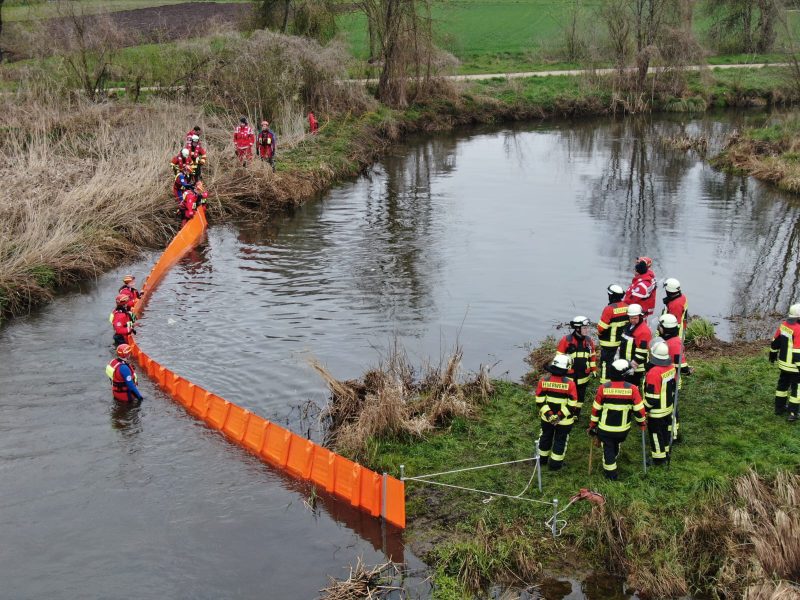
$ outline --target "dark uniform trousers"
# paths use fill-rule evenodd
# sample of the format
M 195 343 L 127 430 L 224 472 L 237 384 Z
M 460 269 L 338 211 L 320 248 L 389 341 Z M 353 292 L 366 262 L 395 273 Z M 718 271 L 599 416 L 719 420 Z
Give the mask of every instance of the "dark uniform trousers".
M 613 480 L 617 480 L 617 466 L 616 461 L 622 444 L 625 440 L 628 432 L 610 432 L 599 430 L 598 435 L 602 445 L 603 453 L 603 467 L 606 478 Z
M 648 415 L 647 423 L 648 427 L 648 436 L 650 441 L 651 455 L 655 464 L 660 464 L 665 462 L 668 456 L 670 449 L 670 432 L 672 419 L 672 415 L 661 417 L 652 417 Z
M 775 396 L 775 410 L 776 414 L 782 414 L 787 408 L 787 400 L 789 404 L 788 407 L 790 411 L 795 412 L 800 408 L 800 373 L 796 373 L 784 370 L 780 370 Z
M 542 420 L 541 425 L 541 434 L 539 440 L 539 449 L 542 464 L 549 464 L 551 470 L 556 470 L 560 468 L 563 463 L 564 458 L 572 425 L 556 425 Z

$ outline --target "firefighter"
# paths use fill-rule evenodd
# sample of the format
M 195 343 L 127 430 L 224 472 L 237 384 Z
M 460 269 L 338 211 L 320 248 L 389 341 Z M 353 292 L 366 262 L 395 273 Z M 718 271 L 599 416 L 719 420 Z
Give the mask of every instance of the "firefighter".
M 116 298 L 116 306 L 114 310 L 110 315 L 109 320 L 113 326 L 114 332 L 113 340 L 115 346 L 124 343 L 128 343 L 130 334 L 135 333 L 134 324 L 135 319 L 128 307 L 129 296 L 126 294 L 119 294 Z
M 624 301 L 629 304 L 634 303 L 638 303 L 642 307 L 645 317 L 652 315 L 654 311 L 656 299 L 656 279 L 652 268 L 652 259 L 648 257 L 645 256 L 637 258 L 634 266 L 634 275 L 631 283 L 625 294 Z
M 241 117 L 239 124 L 234 131 L 233 138 L 235 149 L 235 153 L 241 164 L 244 165 L 253 158 L 253 147 L 255 140 L 255 135 L 252 129 L 249 125 L 246 117 Z
M 114 399 L 119 402 L 129 402 L 136 401 L 140 402 L 144 399 L 137 386 L 137 378 L 134 367 L 129 361 L 133 349 L 126 342 L 117 346 L 116 352 L 117 357 L 111 360 L 106 368 L 106 373 L 112 383 L 112 394 Z
M 185 144 L 187 147 L 192 140 L 194 136 L 200 137 L 202 133 L 201 127 L 196 125 L 192 130 L 188 131 L 185 137 Z
M 643 308 L 638 304 L 629 304 L 627 311 L 629 322 L 622 331 L 619 356 L 629 362 L 631 369 L 626 375 L 626 380 L 640 388 L 645 372 L 645 366 L 647 362 L 652 333 L 643 314 Z
M 258 133 L 256 149 L 257 154 L 262 161 L 268 161 L 274 173 L 275 167 L 274 160 L 277 147 L 277 142 L 275 134 L 271 129 L 268 121 L 264 120 L 261 124 L 261 128 Z
M 679 327 L 678 321 L 674 315 L 668 313 L 660 315 L 659 319 L 658 334 L 667 346 L 671 360 L 676 369 L 676 386 L 678 390 L 682 389 L 682 383 L 681 379 L 682 375 L 688 375 L 692 373 L 686 362 L 685 351 L 683 343 L 678 333 Z M 674 421 L 675 427 L 672 433 L 672 442 L 676 444 L 679 440 L 680 425 L 679 420 L 680 409 L 677 407 L 674 412 Z
M 573 332 L 561 338 L 557 347 L 557 353 L 568 355 L 572 361 L 568 376 L 574 380 L 577 390 L 577 403 L 575 413 L 575 420 L 579 418 L 585 398 L 586 390 L 590 377 L 597 377 L 597 356 L 594 342 L 590 335 L 590 323 L 588 318 L 584 316 L 575 316 L 570 323 Z
M 308 114 L 308 118 L 310 130 L 310 133 L 313 135 L 317 134 L 319 128 L 317 119 L 311 110 Z
M 183 170 L 175 179 L 173 190 L 179 205 L 183 199 L 184 192 L 188 190 L 194 190 L 195 186 L 195 182 L 193 174 L 193 169 L 190 165 L 186 165 Z
M 657 342 L 651 349 L 649 359 L 649 367 L 645 378 L 644 397 L 644 402 L 647 413 L 648 435 L 650 440 L 651 456 L 653 463 L 657 465 L 666 463 L 670 450 L 670 431 L 673 413 L 676 381 L 676 370 L 669 353 L 668 345 L 663 342 Z
M 541 420 L 541 434 L 538 442 L 541 464 L 549 464 L 550 470 L 555 471 L 562 467 L 570 431 L 575 420 L 575 411 L 577 407 L 577 391 L 574 381 L 567 376 L 570 366 L 570 358 L 564 354 L 556 354 L 548 369 L 549 373 L 543 376 L 538 382 L 535 394 L 535 398 Z
M 590 425 L 587 432 L 590 436 L 597 436 L 602 444 L 604 473 L 606 478 L 613 481 L 618 479 L 616 462 L 620 447 L 626 438 L 631 425 L 631 413 L 633 413 L 642 430 L 646 430 L 647 424 L 645 407 L 638 388 L 624 380 L 624 373 L 629 370 L 630 364 L 625 359 L 617 359 L 610 366 L 609 371 L 610 381 L 599 386 L 593 405 Z
M 183 227 L 188 221 L 194 217 L 198 198 L 197 194 L 192 190 L 187 190 L 183 193 L 183 197 L 178 206 L 178 216 L 181 217 L 181 227 Z
M 600 347 L 601 384 L 609 381 L 608 374 L 609 366 L 614 359 L 620 344 L 622 330 L 628 321 L 627 312 L 627 303 L 623 302 L 624 292 L 620 285 L 612 284 L 607 287 L 608 304 L 604 309 L 599 320 L 597 329 Z
M 680 282 L 674 278 L 669 278 L 664 281 L 664 286 L 666 297 L 663 299 L 664 307 L 661 314 L 672 314 L 678 321 L 679 337 L 684 340 L 684 333 L 688 311 L 688 303 L 686 297 L 681 291 Z
M 201 145 L 199 135 L 192 135 L 183 150 L 189 150 L 189 158 L 193 167 L 195 179 L 199 181 L 202 177 L 202 170 L 206 163 L 207 153 L 206 149 Z
M 124 294 L 128 296 L 127 308 L 132 310 L 136 304 L 137 300 L 143 296 L 143 292 L 141 292 L 134 287 L 135 281 L 135 277 L 132 275 L 125 275 L 123 278 L 123 285 L 119 289 L 119 294 Z
M 788 409 L 788 420 L 793 422 L 797 420 L 800 407 L 800 304 L 793 304 L 789 309 L 788 317 L 779 326 L 775 333 L 771 346 L 769 357 L 771 364 L 777 361 L 780 371 L 775 396 L 775 415 L 782 415 Z
M 192 166 L 191 151 L 187 148 L 183 148 L 176 156 L 171 159 L 171 165 L 176 178 L 182 172 L 186 166 Z

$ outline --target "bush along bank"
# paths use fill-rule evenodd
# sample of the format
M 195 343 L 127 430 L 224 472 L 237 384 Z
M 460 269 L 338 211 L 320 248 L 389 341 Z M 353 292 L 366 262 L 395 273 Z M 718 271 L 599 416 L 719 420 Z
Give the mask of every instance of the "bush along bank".
M 781 189 L 795 194 L 800 193 L 800 119 L 794 115 L 777 116 L 770 124 L 757 128 L 748 128 L 729 137 L 721 153 L 712 159 L 712 164 L 720 168 L 736 173 L 749 175 L 766 182 L 776 185 Z
M 795 594 L 800 562 L 800 438 L 796 427 L 773 414 L 773 396 L 778 373 L 767 361 L 768 342 L 740 344 L 713 343 L 688 355 L 696 373 L 684 379 L 680 406 L 683 441 L 675 447 L 670 467 L 651 467 L 644 475 L 639 431 L 633 427 L 619 457 L 620 482 L 606 482 L 597 449 L 593 452 L 594 466 L 589 476 L 590 443 L 585 431 L 588 421 L 587 410 L 571 433 L 565 468 L 555 473 L 543 470 L 541 495 L 532 479 L 532 464 L 524 463 L 448 475 L 437 480 L 450 484 L 514 495 L 527 488 L 524 497 L 549 501 L 558 497 L 562 504 L 582 488 L 594 489 L 605 497 L 605 506 L 578 501 L 560 515 L 561 536 L 554 540 L 546 523 L 552 514 L 552 507 L 500 497 L 485 503 L 483 495 L 450 488 L 434 487 L 410 480 L 407 484 L 408 540 L 434 569 L 435 598 L 461 598 L 497 582 L 524 587 L 546 572 L 562 573 L 592 568 L 625 576 L 628 586 L 645 597 L 668 598 L 704 593 L 712 597 L 767 597 L 782 591 Z M 371 468 L 397 473 L 402 463 L 408 477 L 530 457 L 540 428 L 531 388 L 497 380 L 487 398 L 474 386 L 466 402 L 469 409 L 439 420 L 436 431 L 415 432 L 413 428 L 380 429 L 377 415 L 371 415 L 366 438 L 351 447 Z M 374 384 L 391 371 L 378 378 L 374 372 L 359 385 L 371 392 L 372 403 L 385 395 Z M 431 397 L 423 387 L 405 397 L 408 407 Z M 394 414 L 406 410 L 393 395 Z
M 192 100 L 151 97 L 136 103 L 124 97 L 97 104 L 76 97 L 40 73 L 33 71 L 16 93 L 0 97 L 5 126 L 0 131 L 0 179 L 7 183 L 0 192 L 0 318 L 20 313 L 50 298 L 62 285 L 95 276 L 111 266 L 131 259 L 141 247 L 161 247 L 174 231 L 173 204 L 163 184 L 171 178 L 168 161 L 178 150 L 184 132 L 194 123 L 202 124 L 210 161 L 204 177 L 210 190 L 210 214 L 212 221 L 252 211 L 271 213 L 315 197 L 341 179 L 354 176 L 374 161 L 389 144 L 412 132 L 442 130 L 465 124 L 620 113 L 635 105 L 612 78 L 573 76 L 471 82 L 457 85 L 446 81 L 429 90 L 425 99 L 400 112 L 376 103 L 364 89 L 333 83 L 337 62 L 331 54 L 304 47 L 295 49 L 299 58 L 289 65 L 301 75 L 293 95 L 270 100 L 287 111 L 271 117 L 280 135 L 276 174 L 259 163 L 243 170 L 233 158 L 231 132 L 241 111 L 256 104 L 247 94 L 262 94 L 260 87 L 239 86 L 226 93 L 210 84 L 202 93 L 193 90 Z M 653 110 L 793 102 L 783 69 L 773 68 L 739 72 L 687 73 L 683 98 L 665 90 L 650 101 Z M 318 136 L 305 135 L 298 107 L 289 101 L 296 97 L 326 106 Z M 323 56 L 324 63 L 299 72 L 303 54 Z M 252 55 L 276 61 L 270 54 L 257 52 L 266 41 L 255 39 Z M 320 79 L 330 82 L 328 87 L 318 85 Z

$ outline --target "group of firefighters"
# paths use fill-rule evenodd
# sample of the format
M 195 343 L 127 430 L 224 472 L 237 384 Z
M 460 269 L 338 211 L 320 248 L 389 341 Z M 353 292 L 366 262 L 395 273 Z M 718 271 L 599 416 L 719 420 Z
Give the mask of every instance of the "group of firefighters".
M 540 462 L 554 472 L 562 468 L 571 430 L 580 417 L 589 380 L 599 375 L 600 383 L 594 398 L 587 431 L 595 446 L 602 446 L 604 475 L 611 481 L 618 478 L 617 459 L 620 448 L 635 421 L 649 440 L 651 465 L 668 464 L 672 446 L 679 439 L 678 396 L 681 386 L 681 377 L 693 373 L 686 361 L 683 342 L 687 319 L 687 300 L 677 279 L 667 278 L 663 284 L 665 295 L 655 338 L 646 319 L 655 312 L 657 284 L 650 257 L 638 257 L 635 263 L 633 280 L 626 291 L 618 283 L 607 286 L 608 304 L 602 311 L 596 330 L 600 348 L 599 359 L 587 316 L 575 316 L 570 323 L 571 332 L 559 341 L 555 356 L 538 382 L 535 397 L 541 423 L 541 433 L 538 442 Z M 800 401 L 800 303 L 789 308 L 789 316 L 777 329 L 771 345 L 770 362 L 777 361 L 780 371 L 775 400 L 775 414 L 780 415 L 788 412 L 788 421 L 797 421 Z

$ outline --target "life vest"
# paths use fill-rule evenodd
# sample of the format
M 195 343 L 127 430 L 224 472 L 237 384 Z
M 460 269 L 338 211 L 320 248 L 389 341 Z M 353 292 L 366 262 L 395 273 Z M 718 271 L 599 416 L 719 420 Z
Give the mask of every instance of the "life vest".
M 115 309 L 111 315 L 111 321 L 115 333 L 121 335 L 126 336 L 131 333 L 131 329 L 133 328 L 133 321 L 130 312 L 126 309 Z
M 125 362 L 118 358 L 113 358 L 106 367 L 106 374 L 112 382 L 112 394 L 115 400 L 122 402 L 127 402 L 131 400 L 129 391 L 126 382 L 122 376 L 120 370 L 120 365 L 125 364 L 130 368 L 134 384 L 138 384 L 138 379 L 132 364 Z
M 635 275 L 625 295 L 624 301 L 629 304 L 636 303 L 641 305 L 645 315 L 650 315 L 654 312 L 656 297 L 656 283 L 655 276 L 652 270 L 648 270 L 645 274 L 639 275 Z

